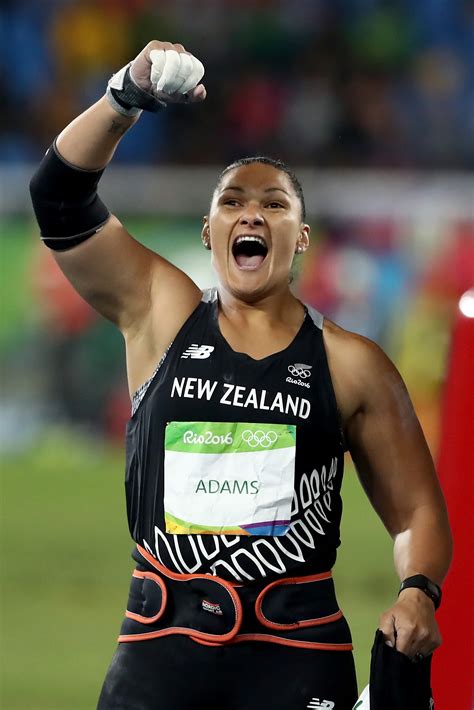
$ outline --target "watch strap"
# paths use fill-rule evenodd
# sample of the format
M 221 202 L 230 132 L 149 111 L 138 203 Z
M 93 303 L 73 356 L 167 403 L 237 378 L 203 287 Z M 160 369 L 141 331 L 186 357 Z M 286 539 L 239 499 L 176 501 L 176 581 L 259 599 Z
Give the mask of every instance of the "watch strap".
M 436 610 L 439 608 L 441 601 L 442 594 L 440 586 L 435 583 L 423 574 L 417 574 L 409 577 L 402 581 L 399 591 L 399 595 L 404 589 L 411 588 L 417 588 L 423 591 L 433 602 Z

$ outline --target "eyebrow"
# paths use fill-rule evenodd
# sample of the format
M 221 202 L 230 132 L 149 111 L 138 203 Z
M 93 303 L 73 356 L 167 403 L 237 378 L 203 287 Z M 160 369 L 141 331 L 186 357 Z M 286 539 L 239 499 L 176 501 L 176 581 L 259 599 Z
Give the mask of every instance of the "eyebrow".
M 236 186 L 231 185 L 224 187 L 221 191 L 221 192 L 225 192 L 227 190 L 232 190 L 237 191 L 242 193 L 245 192 L 245 189 L 239 186 Z M 289 197 L 290 197 L 290 195 L 287 191 L 282 188 L 276 187 L 269 187 L 264 190 L 265 193 L 274 192 L 274 191 L 278 191 L 282 192 Z

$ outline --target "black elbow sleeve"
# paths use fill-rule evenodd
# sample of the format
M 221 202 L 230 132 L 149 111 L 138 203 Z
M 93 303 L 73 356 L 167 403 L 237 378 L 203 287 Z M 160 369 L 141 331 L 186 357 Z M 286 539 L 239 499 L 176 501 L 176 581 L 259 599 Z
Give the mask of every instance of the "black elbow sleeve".
M 63 250 L 71 248 L 93 236 L 109 218 L 110 212 L 97 194 L 97 187 L 104 170 L 85 170 L 71 165 L 60 156 L 54 143 L 48 150 L 30 182 L 30 192 L 34 210 L 41 234 L 41 238 L 49 248 L 56 250 Z

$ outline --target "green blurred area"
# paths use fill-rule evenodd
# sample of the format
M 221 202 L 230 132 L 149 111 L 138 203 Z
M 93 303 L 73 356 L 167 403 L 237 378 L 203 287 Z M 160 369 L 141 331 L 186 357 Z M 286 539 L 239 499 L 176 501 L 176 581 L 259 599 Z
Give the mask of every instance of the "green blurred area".
M 31 229 L 27 220 L 23 218 L 2 218 L 0 222 L 1 239 L 0 244 L 0 351 L 4 351 L 6 347 L 14 345 L 22 335 L 24 330 L 31 321 L 31 313 L 32 299 L 30 287 L 29 270 L 34 242 L 33 238 L 27 239 Z
M 1 653 L 2 685 L 0 706 L 5 710 L 89 710 L 95 706 L 103 678 L 113 653 L 128 594 L 129 579 L 133 565 L 129 555 L 132 545 L 127 531 L 123 485 L 123 451 L 61 431 L 52 431 L 23 454 L 5 458 L 1 475 L 2 523 L 1 548 L 2 572 Z M 393 600 L 397 586 L 391 563 L 391 542 L 364 495 L 351 466 L 347 466 L 344 486 L 345 510 L 342 529 L 343 544 L 335 572 L 339 601 L 352 627 L 360 688 L 367 682 L 370 649 L 380 613 Z
M 1 550 L 3 587 L 2 600 L 1 666 L 3 675 L 1 708 L 24 710 L 76 710 L 94 707 L 100 683 L 112 654 L 124 606 L 131 562 L 126 552 L 132 547 L 126 529 L 122 479 L 122 454 L 90 441 L 81 440 L 68 434 L 57 433 L 46 437 L 24 454 L 5 459 L 2 470 L 3 529 L 1 539 Z
M 39 306 L 35 292 L 34 277 L 35 260 L 41 247 L 38 237 L 38 228 L 34 222 L 22 216 L 0 218 L 0 353 L 13 349 L 24 337 L 25 331 L 33 327 L 38 318 Z M 197 257 L 192 248 L 200 245 L 200 220 L 191 218 L 140 218 L 135 217 L 122 219 L 125 225 L 137 239 L 150 248 L 157 250 L 166 258 L 174 259 L 178 256 L 182 264 L 182 268 L 186 268 L 186 249 L 191 251 L 189 266 L 199 267 L 200 250 Z M 209 260 L 206 254 L 202 253 L 203 266 L 197 273 L 210 274 L 210 268 L 205 269 L 204 264 L 208 264 Z M 212 285 L 208 282 L 204 286 Z

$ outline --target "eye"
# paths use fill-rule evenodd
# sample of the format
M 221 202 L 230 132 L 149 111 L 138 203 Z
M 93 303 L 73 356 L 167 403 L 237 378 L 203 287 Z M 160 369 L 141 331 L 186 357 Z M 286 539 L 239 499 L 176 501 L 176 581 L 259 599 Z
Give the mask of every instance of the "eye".
M 268 207 L 272 209 L 284 208 L 284 206 L 282 203 L 274 201 L 270 202 L 272 203 L 268 203 L 267 207 Z
M 234 198 L 228 198 L 222 201 L 222 203 L 226 206 L 234 207 L 235 206 L 239 206 L 239 201 Z

